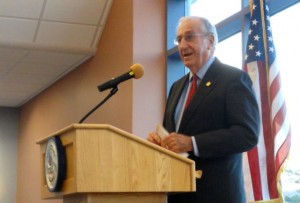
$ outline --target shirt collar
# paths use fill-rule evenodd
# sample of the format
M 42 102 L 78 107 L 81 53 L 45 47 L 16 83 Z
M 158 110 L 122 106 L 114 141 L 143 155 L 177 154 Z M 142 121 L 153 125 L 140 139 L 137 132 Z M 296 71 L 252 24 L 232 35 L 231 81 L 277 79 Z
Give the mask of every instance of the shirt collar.
M 202 79 L 209 68 L 214 61 L 215 60 L 215 56 L 214 56 L 210 57 L 210 58 L 196 74 L 199 79 L 202 80 Z M 190 71 L 189 78 L 190 82 L 191 80 L 193 75 Z

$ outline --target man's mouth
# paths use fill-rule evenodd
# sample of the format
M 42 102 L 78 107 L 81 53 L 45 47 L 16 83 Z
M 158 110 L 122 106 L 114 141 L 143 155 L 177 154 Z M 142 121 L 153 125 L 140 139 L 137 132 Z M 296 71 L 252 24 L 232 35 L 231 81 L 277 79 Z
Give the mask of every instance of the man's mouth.
M 193 53 L 185 53 L 183 54 L 184 58 L 191 56 Z

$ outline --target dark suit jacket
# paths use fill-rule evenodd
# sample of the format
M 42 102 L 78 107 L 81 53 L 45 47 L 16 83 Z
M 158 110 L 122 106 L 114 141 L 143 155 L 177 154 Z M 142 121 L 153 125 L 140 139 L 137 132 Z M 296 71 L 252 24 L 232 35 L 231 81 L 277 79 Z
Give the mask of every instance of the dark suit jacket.
M 178 132 L 187 135 L 195 137 L 196 142 L 199 152 L 199 157 L 196 157 L 192 151 L 188 157 L 196 162 L 196 170 L 202 170 L 202 177 L 196 181 L 196 193 L 185 193 L 168 196 L 168 203 L 180 202 L 185 203 L 195 202 L 200 203 L 244 203 L 245 199 L 242 166 L 242 153 L 254 147 L 258 143 L 259 123 L 259 112 L 256 100 L 252 88 L 252 82 L 248 74 L 241 70 L 221 63 L 217 58 L 208 70 L 201 82 L 191 102 L 184 112 Z M 183 89 L 188 80 L 188 74 L 174 83 L 171 89 L 167 102 L 164 118 L 164 126 L 170 132 L 175 132 L 175 119 L 174 121 L 175 110 Z

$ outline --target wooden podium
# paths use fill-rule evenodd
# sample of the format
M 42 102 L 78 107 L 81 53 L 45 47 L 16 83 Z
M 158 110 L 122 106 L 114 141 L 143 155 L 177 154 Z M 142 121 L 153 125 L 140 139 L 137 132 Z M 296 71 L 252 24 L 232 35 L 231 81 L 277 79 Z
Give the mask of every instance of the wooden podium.
M 166 194 L 170 192 L 190 192 L 195 191 L 195 168 L 194 161 L 153 144 L 141 138 L 107 124 L 73 124 L 46 137 L 36 142 L 40 145 L 41 172 L 42 176 L 41 187 L 41 195 L 42 199 L 63 198 L 63 203 L 115 203 L 119 202 L 126 203 L 166 203 Z M 64 178 L 62 187 L 59 192 L 49 192 L 46 182 L 44 165 L 46 145 L 48 139 L 54 136 L 59 136 L 66 155 L 66 177 Z

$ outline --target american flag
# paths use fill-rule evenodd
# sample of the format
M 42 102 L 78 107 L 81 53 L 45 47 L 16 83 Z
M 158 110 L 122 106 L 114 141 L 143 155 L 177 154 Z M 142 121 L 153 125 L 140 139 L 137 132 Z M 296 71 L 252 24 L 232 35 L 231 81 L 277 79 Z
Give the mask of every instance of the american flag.
M 248 35 L 248 40 L 246 50 L 244 70 L 249 74 L 253 82 L 253 86 L 259 106 L 261 115 L 261 124 L 259 142 L 256 148 L 250 151 L 246 155 L 248 158 L 247 167 L 250 174 L 250 180 L 246 188 L 249 200 L 249 187 L 253 201 L 258 201 L 269 202 L 266 200 L 275 200 L 282 201 L 282 196 L 280 188 L 280 177 L 282 165 L 286 158 L 289 152 L 291 141 L 291 134 L 290 125 L 286 113 L 286 107 L 281 88 L 280 72 L 276 64 L 276 54 L 271 30 L 268 6 L 265 4 L 265 0 L 253 0 L 250 4 L 251 11 L 250 24 Z

